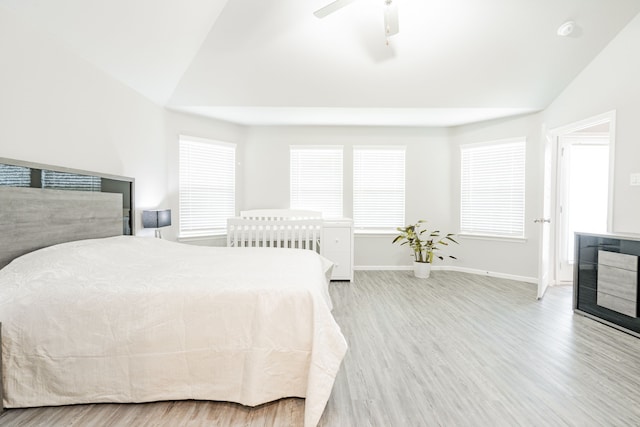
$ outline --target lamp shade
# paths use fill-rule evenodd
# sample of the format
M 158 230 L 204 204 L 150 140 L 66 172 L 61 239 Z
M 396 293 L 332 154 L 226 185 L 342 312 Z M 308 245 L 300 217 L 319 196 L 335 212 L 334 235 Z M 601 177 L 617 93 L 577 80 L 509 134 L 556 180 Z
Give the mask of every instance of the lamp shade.
M 171 225 L 171 212 L 170 208 L 165 210 L 147 210 L 143 211 L 142 216 L 142 223 L 144 228 L 159 228 L 169 226 Z

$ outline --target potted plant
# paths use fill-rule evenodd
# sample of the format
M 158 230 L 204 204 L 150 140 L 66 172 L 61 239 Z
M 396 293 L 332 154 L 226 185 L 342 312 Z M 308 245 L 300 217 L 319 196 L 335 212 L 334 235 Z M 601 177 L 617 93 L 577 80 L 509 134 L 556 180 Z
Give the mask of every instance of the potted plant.
M 444 256 L 435 253 L 441 250 L 439 246 L 447 246 L 451 242 L 457 244 L 459 243 L 453 238 L 454 234 L 450 233 L 441 238 L 440 231 L 434 231 L 430 232 L 426 229 L 420 229 L 422 225 L 428 221 L 420 220 L 415 224 L 411 224 L 404 227 L 398 227 L 399 235 L 394 238 L 393 243 L 402 242 L 401 245 L 408 245 L 413 250 L 414 260 L 414 273 L 417 278 L 428 278 L 430 274 L 431 266 L 435 256 L 443 261 Z M 454 256 L 448 255 L 449 258 L 458 259 Z

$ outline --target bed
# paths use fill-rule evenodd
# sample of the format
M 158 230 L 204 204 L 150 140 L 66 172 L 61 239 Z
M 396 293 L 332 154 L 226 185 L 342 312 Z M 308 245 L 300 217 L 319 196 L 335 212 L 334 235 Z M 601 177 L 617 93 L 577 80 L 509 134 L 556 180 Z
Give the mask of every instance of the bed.
M 0 320 L 2 328 L 3 403 L 8 408 L 102 402 L 142 402 L 189 399 L 229 401 L 252 406 L 287 397 L 305 397 L 305 427 L 318 424 L 347 346 L 332 315 L 325 274 L 331 264 L 313 251 L 282 248 L 222 248 L 191 246 L 150 238 L 122 236 L 122 199 L 114 198 L 112 212 L 119 208 L 120 217 L 104 220 L 103 207 L 53 234 L 71 241 L 42 244 L 32 241 L 41 233 L 33 232 L 20 249 L 23 255 L 1 254 L 4 258 L 18 256 L 0 271 Z M 50 190 L 1 188 L 0 198 L 6 214 L 7 205 L 19 209 L 41 210 L 45 206 L 38 196 Z M 86 223 L 98 215 L 101 235 L 108 229 L 112 237 L 73 239 L 71 229 Z M 35 208 L 26 202 L 13 203 L 16 193 L 33 192 L 27 199 L 39 200 Z M 78 210 L 66 202 L 62 216 L 68 219 Z M 20 223 L 13 228 L 24 230 L 36 227 Z M 0 233 L 10 225 L 0 222 Z M 89 198 L 103 198 L 93 193 Z

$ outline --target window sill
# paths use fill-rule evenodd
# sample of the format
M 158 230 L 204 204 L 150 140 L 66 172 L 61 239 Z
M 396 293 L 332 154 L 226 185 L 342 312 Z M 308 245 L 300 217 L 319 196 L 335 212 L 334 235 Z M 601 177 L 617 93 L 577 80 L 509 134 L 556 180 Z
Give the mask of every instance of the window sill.
M 357 236 L 382 236 L 397 235 L 400 233 L 396 230 L 384 229 L 354 229 L 354 234 Z
M 213 234 L 190 236 L 178 236 L 177 241 L 180 242 L 201 241 L 204 240 L 215 240 L 226 239 L 226 232 L 227 231 Z
M 498 241 L 516 243 L 525 243 L 529 240 L 525 237 L 510 237 L 489 235 L 471 234 L 460 233 L 455 236 L 463 239 L 476 240 L 481 240 Z

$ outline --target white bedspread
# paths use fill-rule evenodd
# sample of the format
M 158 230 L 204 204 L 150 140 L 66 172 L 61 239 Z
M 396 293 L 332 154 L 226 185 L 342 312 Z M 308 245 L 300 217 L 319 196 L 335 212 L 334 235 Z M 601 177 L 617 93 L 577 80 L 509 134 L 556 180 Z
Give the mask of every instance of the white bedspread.
M 0 316 L 2 339 L 5 407 L 25 407 L 97 402 L 135 402 L 190 399 L 230 401 L 252 406 L 286 397 L 305 397 L 305 427 L 316 426 L 325 407 L 346 348 L 345 340 L 331 314 L 322 258 L 311 251 L 261 248 L 219 248 L 184 245 L 151 238 L 123 237 L 80 241 L 54 246 L 20 257 L 0 271 Z

